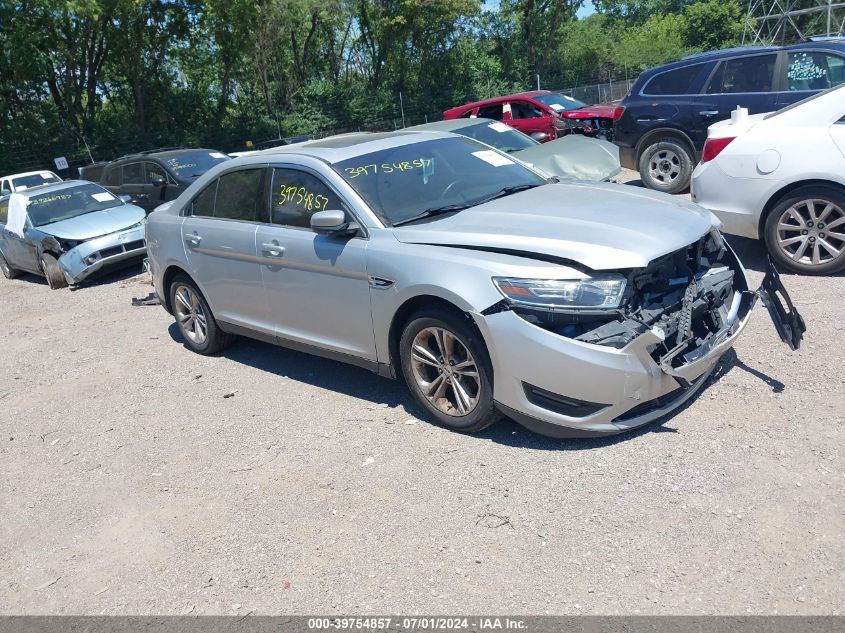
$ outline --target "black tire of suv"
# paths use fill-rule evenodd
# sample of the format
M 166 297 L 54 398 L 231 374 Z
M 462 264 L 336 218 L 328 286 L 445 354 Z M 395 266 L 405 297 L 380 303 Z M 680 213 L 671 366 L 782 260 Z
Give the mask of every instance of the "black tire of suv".
M 692 152 L 686 143 L 675 138 L 665 137 L 656 140 L 643 150 L 639 160 L 639 170 L 642 183 L 648 188 L 659 191 L 672 194 L 680 193 L 688 188 L 694 166 Z M 652 158 L 661 151 L 673 152 L 678 158 L 679 175 L 673 180 L 667 184 L 652 177 L 649 168 Z
M 476 433 L 488 427 L 504 417 L 496 408 L 493 399 L 493 373 L 492 364 L 481 336 L 466 320 L 462 315 L 442 308 L 433 308 L 419 311 L 410 318 L 403 330 L 399 345 L 401 369 L 407 386 L 416 402 L 424 409 L 435 423 L 450 430 L 463 433 Z M 476 407 L 465 416 L 450 415 L 441 411 L 431 403 L 421 391 L 414 376 L 411 349 L 416 336 L 423 330 L 431 327 L 445 329 L 455 336 L 471 353 L 478 369 L 480 390 Z
M 795 204 L 805 200 L 821 200 L 833 203 L 841 209 L 845 209 L 845 192 L 834 187 L 822 186 L 804 186 L 788 193 L 772 208 L 766 217 L 763 232 L 763 238 L 767 251 L 778 265 L 789 271 L 805 275 L 829 275 L 845 269 L 845 255 L 841 255 L 826 264 L 815 265 L 796 262 L 785 254 L 777 244 L 777 234 L 779 221 L 784 212 Z
M 68 286 L 66 279 L 58 264 L 57 258 L 50 253 L 43 253 L 40 258 L 41 268 L 51 290 L 64 288 Z
M 6 279 L 14 279 L 20 275 L 22 272 L 10 266 L 4 256 L 0 252 L 0 269 Z
M 236 336 L 223 331 L 217 323 L 209 306 L 202 293 L 193 281 L 186 275 L 179 274 L 174 277 L 168 290 L 169 301 L 175 317 L 177 319 L 176 302 L 176 291 L 181 286 L 187 286 L 196 296 L 206 318 L 206 337 L 202 344 L 198 344 L 186 336 L 177 322 L 185 347 L 194 352 L 203 355 L 214 355 L 232 344 Z

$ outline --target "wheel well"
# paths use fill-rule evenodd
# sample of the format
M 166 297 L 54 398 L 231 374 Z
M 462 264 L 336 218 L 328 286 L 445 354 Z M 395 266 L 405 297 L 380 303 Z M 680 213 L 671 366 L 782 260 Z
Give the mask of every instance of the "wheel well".
M 678 130 L 670 128 L 666 128 L 652 131 L 643 136 L 637 144 L 636 157 L 636 163 L 639 167 L 639 162 L 644 151 L 656 140 L 660 138 L 671 138 L 679 141 L 686 145 L 692 156 L 693 163 L 695 160 L 695 151 L 694 144 L 690 138 L 684 133 Z
M 162 279 L 162 291 L 165 296 L 161 298 L 164 302 L 164 305 L 167 311 L 172 313 L 172 306 L 170 306 L 169 288 L 175 276 L 179 274 L 184 274 L 190 278 L 190 274 L 182 268 L 176 265 L 171 265 L 166 269 Z
M 771 196 L 764 206 L 760 216 L 758 227 L 758 234 L 763 240 L 765 224 L 768 216 L 772 210 L 785 196 L 798 189 L 811 186 L 824 186 L 836 189 L 845 194 L 845 186 L 837 182 L 819 179 L 800 181 L 787 185 L 779 190 Z
M 389 330 L 389 347 L 390 363 L 397 378 L 402 376 L 399 358 L 399 343 L 405 326 L 413 315 L 420 310 L 426 308 L 438 308 L 443 309 L 465 319 L 474 330 L 478 331 L 474 319 L 467 313 L 449 301 L 433 295 L 421 295 L 409 299 L 401 305 L 394 315 Z

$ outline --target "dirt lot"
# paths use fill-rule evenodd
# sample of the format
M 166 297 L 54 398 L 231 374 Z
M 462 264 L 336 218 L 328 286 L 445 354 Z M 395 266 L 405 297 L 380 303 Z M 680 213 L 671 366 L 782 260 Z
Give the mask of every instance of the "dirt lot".
M 845 424 L 842 393 L 845 386 L 845 277 L 784 279 L 809 325 L 804 347 L 795 354 L 779 343 L 764 311 L 756 311 L 744 335 L 700 397 L 665 423 L 609 440 L 556 441 L 539 437 L 506 420 L 478 436 L 458 436 L 422 421 L 402 385 L 354 368 L 246 340 L 216 358 L 199 357 L 182 348 L 171 318 L 159 307 L 133 307 L 130 301 L 151 291 L 144 277 L 126 273 L 78 290 L 51 291 L 36 277 L 0 282 L 0 323 L 4 332 L 0 396 L 0 610 L 4 614 L 238 614 L 374 612 L 378 613 L 845 614 Z M 762 250 L 754 243 L 732 239 L 759 282 Z

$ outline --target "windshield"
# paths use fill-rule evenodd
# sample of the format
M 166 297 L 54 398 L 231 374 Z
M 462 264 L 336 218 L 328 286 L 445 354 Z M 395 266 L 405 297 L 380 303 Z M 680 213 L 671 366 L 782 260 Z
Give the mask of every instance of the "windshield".
M 198 151 L 192 152 L 182 153 L 175 157 L 163 160 L 170 170 L 178 176 L 182 178 L 195 178 L 200 176 L 217 164 L 230 159 L 231 158 L 220 152 Z
M 570 96 L 557 94 L 549 94 L 531 97 L 536 101 L 541 103 L 549 107 L 554 111 L 559 112 L 577 109 L 587 106 L 586 104 Z
M 11 180 L 16 191 L 22 191 L 33 187 L 40 186 L 45 184 L 61 182 L 61 179 L 54 174 L 48 172 L 44 172 L 15 178 Z
M 382 219 L 392 225 L 416 216 L 428 210 L 453 206 L 472 206 L 494 196 L 505 188 L 541 185 L 547 183 L 545 179 L 523 165 L 471 139 L 456 136 L 407 144 L 366 154 L 337 163 L 333 167 L 356 191 Z
M 527 135 L 503 123 L 494 121 L 485 121 L 481 123 L 474 123 L 462 128 L 454 130 L 455 133 L 475 139 L 508 153 L 525 149 L 538 145 L 540 143 Z
M 37 227 L 73 218 L 89 213 L 123 205 L 122 201 L 101 187 L 92 183 L 88 183 L 36 196 L 29 198 L 27 210 L 29 218 L 33 226 Z

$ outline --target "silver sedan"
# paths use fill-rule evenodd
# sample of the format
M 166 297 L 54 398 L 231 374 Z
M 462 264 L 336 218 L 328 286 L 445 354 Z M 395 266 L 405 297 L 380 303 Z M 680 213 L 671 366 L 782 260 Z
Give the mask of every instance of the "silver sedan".
M 561 184 L 475 140 L 446 133 L 394 133 L 343 136 L 260 152 L 228 162 L 209 171 L 176 200 L 150 214 L 146 230 L 155 288 L 165 308 L 173 314 L 188 348 L 203 355 L 219 352 L 239 334 L 369 368 L 385 377 L 403 377 L 416 401 L 436 423 L 463 432 L 481 431 L 504 414 L 541 433 L 558 437 L 614 434 L 646 423 L 674 410 L 695 393 L 740 334 L 758 297 L 763 297 L 785 342 L 797 348 L 804 328 L 799 315 L 775 297 L 789 299 L 772 270 L 763 288 L 752 292 L 740 263 L 718 231 L 718 222 L 708 211 L 661 194 L 603 183 Z

